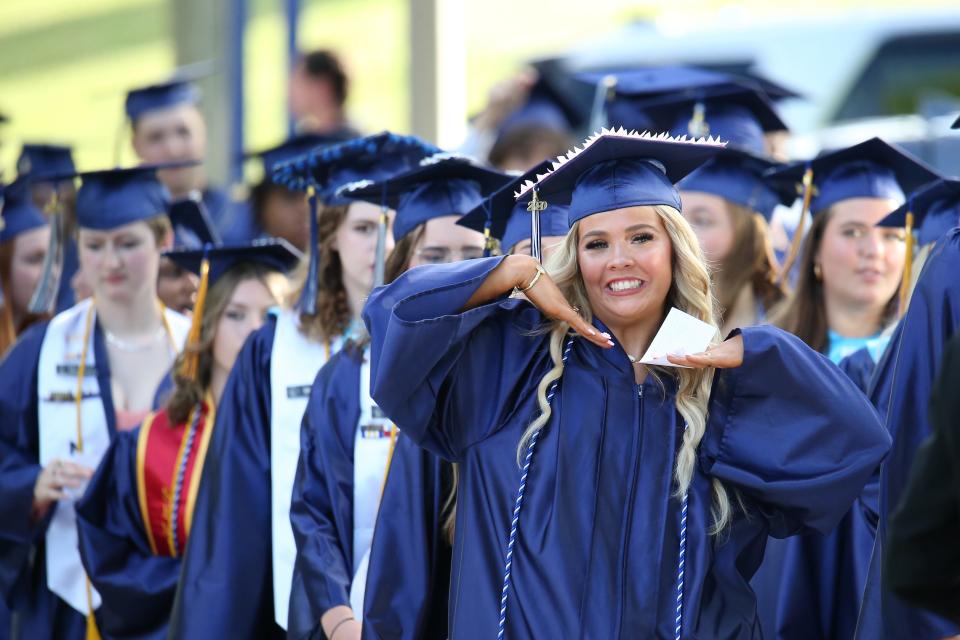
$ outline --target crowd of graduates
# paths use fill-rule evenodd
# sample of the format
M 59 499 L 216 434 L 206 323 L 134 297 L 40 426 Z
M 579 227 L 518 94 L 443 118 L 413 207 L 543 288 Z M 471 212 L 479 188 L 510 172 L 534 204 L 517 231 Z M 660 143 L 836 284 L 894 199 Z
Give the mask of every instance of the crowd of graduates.
M 206 132 L 198 87 L 183 78 L 129 90 L 124 105 L 137 166 L 77 171 L 68 146 L 24 143 L 15 175 L 2 186 L 0 238 L 0 640 L 275 638 L 381 639 L 566 638 L 933 640 L 960 635 L 960 482 L 960 407 L 955 390 L 960 367 L 960 183 L 879 137 L 798 160 L 783 157 L 788 130 L 777 104 L 804 98 L 767 79 L 685 67 L 647 67 L 569 77 L 597 95 L 589 111 L 576 110 L 545 74 L 525 73 L 497 88 L 458 150 L 389 131 L 365 135 L 346 118 L 349 79 L 334 52 L 303 54 L 290 76 L 289 106 L 299 133 L 249 157 L 262 165 L 262 180 L 242 191 L 214 186 L 205 172 Z M 647 353 L 678 316 L 712 335 L 706 350 Z

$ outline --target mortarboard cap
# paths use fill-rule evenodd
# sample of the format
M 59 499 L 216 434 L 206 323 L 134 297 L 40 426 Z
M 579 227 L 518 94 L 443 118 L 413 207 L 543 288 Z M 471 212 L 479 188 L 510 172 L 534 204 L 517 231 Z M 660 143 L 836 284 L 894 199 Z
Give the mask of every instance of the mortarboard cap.
M 412 231 L 418 226 L 434 218 L 451 215 L 462 216 L 479 204 L 483 196 L 501 187 L 511 180 L 509 175 L 481 166 L 467 158 L 442 153 L 423 160 L 417 168 L 379 182 L 369 182 L 346 186 L 344 195 L 396 210 L 393 226 L 394 239 L 398 240 Z
M 0 242 L 6 242 L 25 232 L 49 225 L 48 221 L 41 211 L 35 206 L 26 178 L 21 177 L 13 182 L 2 187 L 2 207 L 0 211 Z
M 526 183 L 517 195 L 518 201 L 536 191 L 538 199 L 548 202 L 569 203 L 568 226 L 590 215 L 632 206 L 665 205 L 681 210 L 680 198 L 674 184 L 715 155 L 723 148 L 723 143 L 712 139 L 691 140 L 659 134 L 604 130 L 587 139 L 580 150 L 573 150 L 553 165 L 553 169 L 533 182 Z
M 174 80 L 130 90 L 127 94 L 125 102 L 125 112 L 130 120 L 134 121 L 149 111 L 167 108 L 181 104 L 198 104 L 201 96 L 199 88 L 191 82 L 184 80 Z
M 506 253 L 520 241 L 531 236 L 531 228 L 530 213 L 526 210 L 528 197 L 518 202 L 514 197 L 514 191 L 527 181 L 536 179 L 537 175 L 544 173 L 550 168 L 550 161 L 545 161 L 521 175 L 516 177 L 487 197 L 458 221 L 460 225 L 482 232 L 500 240 L 502 249 Z M 567 209 L 564 205 L 554 204 L 542 213 L 540 223 L 541 235 L 550 236 L 566 235 L 569 228 L 567 221 Z
M 300 260 L 303 254 L 285 240 L 277 238 L 254 240 L 249 244 L 222 246 L 218 247 L 210 246 L 165 252 L 163 255 L 179 266 L 200 276 L 202 263 L 205 258 L 209 261 L 209 285 L 211 286 L 224 274 L 239 263 L 253 263 L 260 264 L 280 272 L 289 272 Z
M 45 182 L 45 176 L 71 174 L 76 171 L 71 148 L 67 146 L 50 144 L 24 143 L 16 164 L 18 175 L 29 176 L 32 183 Z
M 907 227 L 907 215 L 912 213 L 913 219 L 911 226 L 917 230 L 917 239 L 920 246 L 934 242 L 951 229 L 957 226 L 960 219 L 960 179 L 941 178 L 912 193 L 906 202 L 876 224 L 882 227 Z
M 768 172 L 767 176 L 771 181 L 800 185 L 808 168 L 812 173 L 809 211 L 816 213 L 824 211 L 837 202 L 851 198 L 870 197 L 904 201 L 904 192 L 909 192 L 940 177 L 935 171 L 923 162 L 910 154 L 877 138 L 872 139 L 840 150 L 827 152 L 809 161 L 792 163 Z
M 779 131 L 788 128 L 776 112 L 774 105 L 762 92 L 752 89 L 716 93 L 717 87 L 705 87 L 692 96 L 685 92 L 658 98 L 655 104 L 644 104 L 644 111 L 654 123 L 657 130 L 667 131 L 674 136 L 685 135 L 699 137 L 710 135 L 726 141 L 729 148 L 735 148 L 761 156 L 767 156 L 764 134 L 771 131 Z
M 335 145 L 351 139 L 347 134 L 333 135 L 326 135 L 311 133 L 303 133 L 292 136 L 278 145 L 258 151 L 246 154 L 246 158 L 259 158 L 263 165 L 264 178 L 269 181 L 275 168 L 298 157 L 315 150 Z
M 764 174 L 779 164 L 733 149 L 726 148 L 713 159 L 691 173 L 676 185 L 680 191 L 701 192 L 715 195 L 759 213 L 769 222 L 777 206 L 784 205 L 788 206 L 796 199 L 797 195 L 792 185 L 786 186 L 781 183 L 774 183 L 764 178 Z
M 81 179 L 81 186 L 77 194 L 76 211 L 78 225 L 87 229 L 107 230 L 167 213 L 170 200 L 169 192 L 156 177 L 157 170 L 191 165 L 196 162 L 186 162 L 94 171 L 77 174 Z
M 960 129 L 960 118 L 959 116 L 955 122 L 951 125 L 951 129 Z
M 386 131 L 375 135 L 350 140 L 333 146 L 313 150 L 274 167 L 274 182 L 293 190 L 305 191 L 311 186 L 315 188 L 323 201 L 328 205 L 347 204 L 350 200 L 336 193 L 343 185 L 364 180 L 381 180 L 415 167 L 420 160 L 432 154 L 439 152 L 438 148 L 414 136 L 403 136 Z

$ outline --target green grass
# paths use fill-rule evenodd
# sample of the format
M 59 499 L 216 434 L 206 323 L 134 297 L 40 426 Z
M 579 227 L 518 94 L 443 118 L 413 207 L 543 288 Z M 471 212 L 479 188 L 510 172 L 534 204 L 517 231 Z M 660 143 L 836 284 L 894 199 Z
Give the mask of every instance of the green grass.
M 161 80 L 173 70 L 176 57 L 172 42 L 170 6 L 163 0 L 4 0 L 0 5 L 0 110 L 13 120 L 1 129 L 0 167 L 9 178 L 22 141 L 44 141 L 73 143 L 80 168 L 96 168 L 112 164 L 122 120 L 123 95 L 129 87 Z M 640 3 L 623 0 L 462 0 L 464 7 L 469 111 L 480 109 L 491 85 L 519 69 L 524 60 L 561 51 L 581 41 L 612 32 L 629 19 L 657 14 L 666 4 L 650 0 Z M 298 37 L 302 48 L 331 47 L 341 51 L 354 77 L 350 106 L 351 117 L 365 130 L 392 129 L 405 132 L 409 118 L 407 37 L 408 31 L 407 0 L 305 0 Z M 246 36 L 246 131 L 248 148 L 261 148 L 281 140 L 285 132 L 285 28 L 279 0 L 251 0 L 251 15 Z M 837 5 L 827 0 L 789 4 L 747 0 L 738 5 L 751 11 L 809 13 Z M 703 16 L 724 4 L 718 0 L 689 0 L 683 4 L 683 16 Z M 121 144 L 125 164 L 134 160 L 125 137 Z M 876 6 L 876 2 L 846 0 L 845 5 Z M 939 0 L 927 0 L 921 4 L 947 4 Z M 896 0 L 881 0 L 884 5 L 897 5 Z

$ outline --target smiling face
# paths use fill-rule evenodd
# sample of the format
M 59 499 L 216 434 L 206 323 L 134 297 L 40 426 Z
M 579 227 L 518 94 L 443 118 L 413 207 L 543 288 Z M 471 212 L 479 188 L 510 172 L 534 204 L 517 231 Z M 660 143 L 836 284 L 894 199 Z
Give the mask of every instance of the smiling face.
M 155 297 L 160 259 L 160 251 L 155 234 L 145 221 L 138 221 L 109 230 L 79 229 L 79 261 L 84 277 L 94 296 L 119 302 L 131 302 Z
M 814 257 L 814 263 L 820 266 L 826 305 L 838 304 L 848 308 L 869 306 L 881 311 L 896 293 L 901 279 L 905 261 L 904 230 L 897 228 L 883 228 L 873 226 L 897 206 L 896 202 L 875 198 L 855 198 L 839 202 L 831 207 L 819 248 Z
M 631 324 L 640 320 L 663 316 L 666 299 L 672 284 L 672 243 L 659 215 L 651 206 L 637 206 L 587 216 L 580 221 L 577 254 L 579 269 L 592 311 L 607 326 Z

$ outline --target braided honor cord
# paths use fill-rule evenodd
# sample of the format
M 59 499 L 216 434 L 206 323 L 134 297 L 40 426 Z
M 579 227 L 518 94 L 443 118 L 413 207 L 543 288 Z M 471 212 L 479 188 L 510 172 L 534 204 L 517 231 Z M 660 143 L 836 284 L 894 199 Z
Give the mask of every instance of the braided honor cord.
M 689 492 L 688 490 L 683 493 L 681 504 L 681 513 L 679 537 L 679 547 L 677 577 L 676 596 L 675 640 L 681 640 L 682 617 L 684 590 L 685 564 L 688 503 Z M 684 430 L 686 433 L 687 425 L 685 422 Z
M 516 538 L 519 517 L 524 497 L 528 475 L 533 456 L 542 428 L 532 434 L 527 449 L 521 472 L 521 477 L 511 523 L 509 537 L 506 550 L 504 576 L 503 581 L 499 624 L 498 631 L 498 640 L 503 640 L 505 631 L 507 605 L 509 588 L 511 580 L 511 574 L 513 554 Z M 569 338 L 565 346 L 562 358 L 563 363 L 566 364 L 574 339 Z M 551 386 L 546 398 L 548 406 L 552 401 L 559 382 L 559 377 Z

